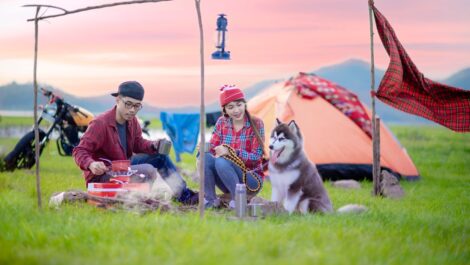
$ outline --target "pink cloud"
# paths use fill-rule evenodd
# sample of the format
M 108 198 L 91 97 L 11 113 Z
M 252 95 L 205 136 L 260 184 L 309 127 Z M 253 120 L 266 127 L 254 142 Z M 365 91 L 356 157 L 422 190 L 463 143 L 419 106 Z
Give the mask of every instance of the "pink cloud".
M 137 79 L 148 84 L 151 103 L 157 105 L 197 104 L 199 99 L 199 37 L 194 1 L 187 0 L 152 4 L 146 4 L 97 10 L 44 21 L 40 23 L 40 78 L 44 81 L 74 93 L 85 95 L 97 95 L 106 93 L 122 80 Z M 310 71 L 326 65 L 343 61 L 350 58 L 369 60 L 369 23 L 367 3 L 347 0 L 322 1 L 304 0 L 282 1 L 262 0 L 241 2 L 230 0 L 201 0 L 205 38 L 207 98 L 213 100 L 217 98 L 216 88 L 225 83 L 235 83 L 244 87 L 266 79 L 278 78 L 301 71 Z M 389 20 L 403 44 L 421 70 L 431 77 L 444 77 L 470 64 L 470 18 L 467 14 L 468 4 L 463 0 L 412 1 L 399 0 L 395 1 L 375 1 L 376 5 Z M 33 44 L 33 24 L 24 21 L 33 16 L 35 10 L 18 7 L 30 1 L 6 1 L 0 2 L 0 44 L 0 84 L 15 80 L 21 82 L 30 81 L 33 76 L 26 73 L 31 65 L 24 62 L 32 60 Z M 228 48 L 232 53 L 232 61 L 215 61 L 210 59 L 210 53 L 214 51 L 215 23 L 217 14 L 224 12 L 229 18 L 228 35 Z M 64 8 L 71 9 L 110 2 L 84 0 L 80 1 L 60 1 Z M 376 62 L 379 67 L 387 67 L 388 58 L 376 34 Z M 49 4 L 58 5 L 55 1 L 44 1 Z M 18 69 L 10 68 L 13 63 Z

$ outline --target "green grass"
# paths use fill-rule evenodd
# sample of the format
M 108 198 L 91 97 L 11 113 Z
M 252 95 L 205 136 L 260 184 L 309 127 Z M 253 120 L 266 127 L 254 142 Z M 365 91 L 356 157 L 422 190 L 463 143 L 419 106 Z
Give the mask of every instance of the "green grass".
M 34 118 L 32 117 L 20 116 L 0 116 L 0 128 L 4 128 L 14 126 L 25 126 L 29 127 L 34 125 Z M 149 126 L 150 129 L 161 129 L 162 125 L 161 121 L 157 118 L 154 118 L 144 116 L 140 118 L 143 120 L 148 120 L 151 122 Z M 43 121 L 45 126 L 49 125 L 49 121 L 45 120 Z M 41 114 L 40 112 L 39 115 Z
M 152 129 L 162 129 L 162 123 L 160 119 L 158 118 L 149 117 L 143 116 L 144 117 L 139 117 L 143 120 L 149 120 L 150 122 L 149 128 Z
M 4 128 L 12 126 L 33 126 L 34 124 L 34 118 L 32 117 L 18 116 L 1 116 L 0 119 L 0 128 Z
M 228 221 L 226 215 L 208 211 L 203 221 L 199 219 L 198 213 L 176 214 L 153 213 L 142 216 L 132 213 L 119 211 L 115 212 L 97 209 L 85 204 L 67 205 L 58 210 L 46 208 L 48 199 L 53 192 L 76 188 L 85 189 L 80 173 L 70 157 L 59 157 L 52 143 L 45 151 L 41 163 L 43 210 L 37 208 L 34 172 L 26 170 L 0 174 L 0 264 L 276 264 L 469 264 L 470 256 L 469 228 L 470 182 L 470 134 L 457 134 L 441 128 L 427 127 L 395 127 L 391 128 L 407 149 L 422 175 L 422 180 L 417 182 L 401 182 L 406 194 L 402 201 L 371 197 L 371 182 L 363 182 L 361 190 L 345 191 L 326 185 L 335 208 L 348 203 L 358 203 L 366 205 L 370 210 L 366 213 L 358 215 L 281 215 L 254 222 L 242 222 Z M 194 157 L 185 155 L 183 167 L 194 168 Z M 267 182 L 260 196 L 270 198 L 270 186 Z

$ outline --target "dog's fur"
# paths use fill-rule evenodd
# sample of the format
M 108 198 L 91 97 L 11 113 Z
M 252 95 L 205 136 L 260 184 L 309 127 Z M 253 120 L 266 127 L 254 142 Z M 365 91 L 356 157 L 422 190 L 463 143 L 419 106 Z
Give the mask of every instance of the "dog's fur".
M 282 204 L 286 210 L 290 213 L 297 211 L 301 213 L 316 212 L 332 212 L 333 208 L 327 192 L 323 185 L 322 179 L 315 165 L 307 157 L 303 149 L 303 139 L 295 120 L 285 124 L 276 119 L 276 126 L 271 133 L 270 144 L 271 156 L 269 164 L 269 175 L 272 185 L 272 201 L 276 201 Z

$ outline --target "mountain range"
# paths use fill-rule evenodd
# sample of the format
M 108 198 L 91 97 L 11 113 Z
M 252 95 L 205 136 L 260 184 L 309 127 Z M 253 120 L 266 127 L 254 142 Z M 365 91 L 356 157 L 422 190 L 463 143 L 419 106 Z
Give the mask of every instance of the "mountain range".
M 364 104 L 370 106 L 371 102 L 370 93 L 370 63 L 356 59 L 351 59 L 341 63 L 320 68 L 310 72 L 334 82 L 348 89 L 357 95 Z M 13 82 L 0 87 L 0 110 L 19 111 L 30 111 L 33 100 L 32 83 L 20 84 Z M 74 105 L 78 105 L 95 113 L 100 113 L 104 111 L 114 104 L 114 99 L 108 95 L 104 95 L 95 97 L 79 97 L 64 92 L 59 89 L 49 85 L 43 85 L 44 88 L 54 91 L 62 96 L 65 100 Z M 400 123 L 420 123 L 427 122 L 426 120 L 400 111 L 392 108 L 376 100 L 377 112 L 385 122 Z M 434 80 L 452 86 L 470 90 L 470 68 L 466 68 L 458 72 L 443 80 Z M 187 113 L 192 113 L 199 112 L 199 106 L 189 106 L 178 108 L 162 108 L 146 105 L 142 111 L 141 116 L 159 116 L 160 111 Z M 261 81 L 244 89 L 247 100 L 251 98 L 278 81 L 286 81 L 282 79 L 262 80 Z M 377 88 L 384 74 L 384 70 L 375 68 L 375 87 Z M 217 101 L 206 105 L 206 112 L 218 111 L 220 108 Z M 41 95 L 38 96 L 39 104 L 46 104 L 46 98 Z

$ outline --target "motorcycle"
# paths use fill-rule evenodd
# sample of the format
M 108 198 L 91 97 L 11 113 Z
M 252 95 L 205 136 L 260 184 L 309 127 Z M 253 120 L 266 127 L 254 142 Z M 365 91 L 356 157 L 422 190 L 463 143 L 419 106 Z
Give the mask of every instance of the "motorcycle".
M 80 140 L 79 133 L 84 133 L 88 125 L 94 117 L 92 113 L 80 107 L 69 104 L 62 98 L 56 95 L 51 91 L 41 88 L 42 94 L 50 100 L 44 107 L 38 121 L 38 125 L 45 120 L 49 120 L 50 124 L 46 130 L 39 128 L 40 150 L 40 155 L 48 143 L 54 131 L 58 133 L 58 137 L 56 143 L 58 151 L 61 156 L 71 156 L 74 147 L 78 145 Z M 16 169 L 31 168 L 35 165 L 35 138 L 34 129 L 24 135 L 9 154 L 4 159 L 4 165 L 6 170 L 12 171 Z
M 148 120 L 143 120 L 145 121 L 141 121 L 140 123 L 142 131 L 142 133 L 148 136 L 149 138 L 150 136 L 149 126 L 151 122 Z

